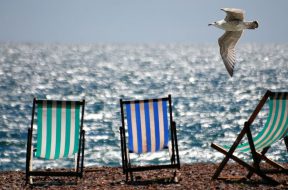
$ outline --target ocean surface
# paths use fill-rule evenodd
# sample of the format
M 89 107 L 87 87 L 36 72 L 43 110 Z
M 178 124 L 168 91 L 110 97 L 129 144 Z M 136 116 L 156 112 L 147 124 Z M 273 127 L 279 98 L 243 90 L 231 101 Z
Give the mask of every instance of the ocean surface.
M 260 99 L 267 89 L 281 91 L 288 91 L 288 44 L 238 44 L 237 49 L 237 63 L 234 76 L 230 78 L 220 58 L 218 44 L 170 44 L 140 45 L 118 44 L 65 45 L 57 44 L 18 44 L 0 43 L 0 170 L 25 170 L 27 131 L 31 121 L 31 113 L 33 96 L 42 99 L 86 100 L 84 127 L 86 133 L 85 166 L 121 166 L 121 160 L 119 126 L 121 125 L 119 99 L 135 99 L 162 97 L 171 94 L 172 98 L 174 118 L 177 124 L 178 139 L 181 163 L 210 162 L 219 162 L 223 158 L 222 154 L 216 152 L 210 146 L 211 142 L 230 145 L 234 140 Z M 288 156 L 283 142 L 280 141 L 269 150 L 269 156 L 277 161 L 288 162 Z M 134 156 L 133 161 L 138 164 L 164 163 L 168 160 L 163 157 L 164 153 L 159 153 L 155 155 Z M 253 128 L 254 134 L 263 126 L 267 117 L 268 108 L 266 105 L 255 121 Z M 35 167 L 71 166 L 69 160 L 54 163 L 35 160 Z M 239 155 L 249 161 L 249 156 Z

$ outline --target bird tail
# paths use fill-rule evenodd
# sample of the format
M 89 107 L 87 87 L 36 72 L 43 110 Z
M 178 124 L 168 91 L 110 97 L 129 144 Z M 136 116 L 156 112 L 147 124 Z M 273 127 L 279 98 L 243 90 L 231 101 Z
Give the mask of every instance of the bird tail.
M 254 22 L 248 22 L 246 23 L 247 27 L 247 29 L 255 29 L 259 27 L 257 26 L 259 26 L 257 21 L 252 21 Z

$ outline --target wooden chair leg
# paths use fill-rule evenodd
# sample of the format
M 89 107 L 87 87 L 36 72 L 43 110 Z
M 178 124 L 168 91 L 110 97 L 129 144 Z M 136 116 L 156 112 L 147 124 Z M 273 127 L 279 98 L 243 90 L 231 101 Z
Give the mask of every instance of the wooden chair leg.
M 126 177 L 126 182 L 130 181 L 129 180 L 128 172 L 125 173 Z
M 130 179 L 132 183 L 134 181 L 133 172 L 130 172 Z
M 224 159 L 223 159 L 221 163 L 216 170 L 213 176 L 212 175 L 212 179 L 217 179 L 227 163 L 233 154 L 233 153 L 242 139 L 243 137 L 246 133 L 248 125 L 247 126 L 245 122 L 243 130 L 240 133 L 233 144 L 228 152 L 217 145 L 213 143 L 212 142 L 211 147 L 221 152 L 226 155 Z M 225 153 L 222 152 L 224 151 Z
M 26 158 L 26 184 L 28 184 L 30 180 L 30 173 L 31 169 L 30 171 L 31 165 L 31 157 L 33 152 L 33 148 L 30 146 L 32 146 L 31 143 L 32 142 L 31 137 L 32 139 L 31 134 L 31 130 L 29 127 L 28 132 L 27 143 Z
M 33 147 L 31 144 L 31 151 L 32 149 L 31 153 L 30 158 L 29 164 L 30 162 L 29 167 L 29 172 L 32 171 L 33 167 L 33 156 L 34 150 L 33 152 Z M 33 184 L 33 177 L 31 176 L 29 176 L 28 181 L 29 179 L 29 184 Z
M 259 166 L 262 160 L 260 156 L 258 160 L 258 161 L 253 163 L 253 166 L 259 168 Z M 264 149 L 263 149 L 261 153 L 261 155 L 263 155 L 264 156 L 268 150 L 270 148 L 268 147 Z M 253 173 L 252 171 L 249 171 L 246 177 L 249 179 L 252 177 Z
M 212 177 L 212 179 L 217 179 L 222 171 L 229 160 L 229 156 L 227 156 L 222 160 L 221 164 L 220 164 Z

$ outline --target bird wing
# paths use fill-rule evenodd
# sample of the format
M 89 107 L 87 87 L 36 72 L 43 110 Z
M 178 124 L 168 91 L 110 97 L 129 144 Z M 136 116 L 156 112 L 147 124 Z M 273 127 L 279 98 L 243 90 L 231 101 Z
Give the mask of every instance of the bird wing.
M 238 20 L 243 21 L 244 19 L 244 11 L 240 9 L 230 8 L 224 8 L 220 9 L 223 10 L 227 14 L 225 18 L 225 21 L 229 21 Z
M 220 53 L 223 60 L 225 66 L 227 70 L 231 77 L 233 76 L 233 72 L 234 66 L 236 62 L 235 55 L 235 46 L 237 42 L 240 38 L 242 33 L 242 31 L 227 31 L 218 39 L 218 43 L 220 47 Z

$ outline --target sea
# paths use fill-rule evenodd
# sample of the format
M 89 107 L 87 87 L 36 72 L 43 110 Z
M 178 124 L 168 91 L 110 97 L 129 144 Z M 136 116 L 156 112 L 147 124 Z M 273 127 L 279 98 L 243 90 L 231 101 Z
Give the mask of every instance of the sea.
M 178 144 L 181 164 L 204 163 L 220 162 L 224 156 L 210 147 L 212 141 L 221 145 L 231 145 L 267 89 L 274 91 L 288 91 L 288 44 L 279 44 L 241 43 L 236 46 L 236 64 L 233 77 L 229 76 L 221 59 L 217 43 L 204 44 L 60 44 L 6 43 L 0 43 L 0 171 L 25 170 L 26 157 L 27 131 L 30 126 L 33 98 L 44 99 L 71 100 L 86 100 L 84 120 L 84 128 L 86 132 L 84 167 L 103 166 L 121 167 L 121 157 L 119 128 L 121 124 L 119 98 L 129 100 L 162 97 L 172 94 L 173 115 L 177 128 Z M 167 152 L 161 152 L 156 154 L 132 155 L 133 163 L 141 165 L 163 163 L 168 162 Z M 285 146 L 282 140 L 273 145 L 267 155 L 276 161 L 287 162 L 288 158 Z M 34 168 L 73 167 L 73 159 L 54 162 L 34 159 L 33 163 Z M 253 136 L 264 126 L 268 113 L 268 107 L 266 104 L 252 125 Z M 248 161 L 252 158 L 248 155 L 238 155 Z

